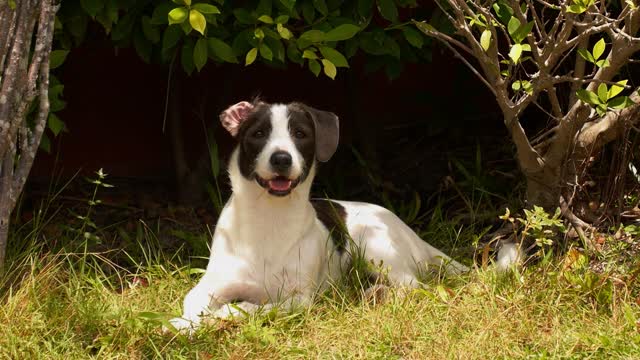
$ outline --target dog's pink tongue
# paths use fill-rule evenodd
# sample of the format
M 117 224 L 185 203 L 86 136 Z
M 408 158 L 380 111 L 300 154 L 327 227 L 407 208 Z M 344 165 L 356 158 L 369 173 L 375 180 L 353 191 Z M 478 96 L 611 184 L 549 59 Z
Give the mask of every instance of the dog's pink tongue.
M 277 178 L 275 179 L 269 180 L 269 186 L 272 190 L 281 191 L 285 191 L 290 189 L 292 182 L 292 181 L 288 179 L 283 179 Z

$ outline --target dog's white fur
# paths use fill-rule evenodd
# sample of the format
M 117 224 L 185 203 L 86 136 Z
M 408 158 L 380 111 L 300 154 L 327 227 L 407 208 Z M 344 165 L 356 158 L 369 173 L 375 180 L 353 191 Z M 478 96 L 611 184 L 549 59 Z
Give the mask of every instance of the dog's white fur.
M 233 194 L 220 215 L 213 238 L 209 263 L 203 278 L 185 297 L 183 317 L 171 320 L 177 329 L 193 329 L 199 325 L 203 316 L 227 317 L 246 311 L 250 312 L 262 307 L 269 308 L 275 305 L 308 304 L 316 293 L 324 289 L 328 281 L 337 278 L 348 266 L 349 256 L 338 254 L 331 240 L 329 231 L 318 218 L 309 198 L 310 189 L 315 173 L 315 164 L 304 164 L 302 155 L 298 152 L 289 134 L 287 105 L 272 105 L 272 130 L 266 146 L 258 157 L 255 172 L 264 179 L 273 176 L 268 159 L 275 150 L 286 151 L 292 155 L 294 176 L 299 175 L 305 166 L 310 166 L 309 176 L 286 197 L 272 196 L 254 181 L 241 176 L 238 166 L 238 149 L 231 155 L 229 171 Z M 459 273 L 467 269 L 421 239 L 393 213 L 377 205 L 355 202 L 335 201 L 346 209 L 346 227 L 353 241 L 348 244 L 347 252 L 359 250 L 368 259 L 386 268 L 388 278 L 393 284 L 414 287 L 419 285 L 417 275 L 429 264 L 444 267 L 448 272 Z M 245 300 L 230 307 L 229 302 L 235 299 Z

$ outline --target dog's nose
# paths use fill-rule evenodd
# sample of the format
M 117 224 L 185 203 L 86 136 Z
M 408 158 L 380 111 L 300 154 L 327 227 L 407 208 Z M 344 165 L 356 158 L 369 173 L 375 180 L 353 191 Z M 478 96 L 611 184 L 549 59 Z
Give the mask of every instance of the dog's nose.
M 279 171 L 286 171 L 291 167 L 292 163 L 292 159 L 291 155 L 287 152 L 283 151 L 277 151 L 272 154 L 270 158 L 270 163 L 274 169 L 274 170 Z

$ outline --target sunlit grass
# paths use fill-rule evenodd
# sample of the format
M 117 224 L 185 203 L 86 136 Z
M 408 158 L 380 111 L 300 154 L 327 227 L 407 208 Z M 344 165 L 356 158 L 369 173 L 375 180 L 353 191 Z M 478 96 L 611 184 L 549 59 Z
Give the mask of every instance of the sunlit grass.
M 183 296 L 197 282 L 198 272 L 172 263 L 158 256 L 150 257 L 133 272 L 119 268 L 99 254 L 48 254 L 32 253 L 15 264 L 6 279 L 0 307 L 0 357 L 15 359 L 59 358 L 78 359 L 93 357 L 102 359 L 177 358 L 193 359 L 228 358 L 377 358 L 381 359 L 504 358 L 632 358 L 640 355 L 638 286 L 631 277 L 628 282 L 611 274 L 594 274 L 566 258 L 535 266 L 521 273 L 515 272 L 500 276 L 492 272 L 475 271 L 463 278 L 426 283 L 423 289 L 407 292 L 393 291 L 384 303 L 375 304 L 362 300 L 357 291 L 345 291 L 339 285 L 319 298 L 312 307 L 276 317 L 261 315 L 238 321 L 212 321 L 192 338 L 164 335 L 160 332 L 162 320 L 180 314 Z

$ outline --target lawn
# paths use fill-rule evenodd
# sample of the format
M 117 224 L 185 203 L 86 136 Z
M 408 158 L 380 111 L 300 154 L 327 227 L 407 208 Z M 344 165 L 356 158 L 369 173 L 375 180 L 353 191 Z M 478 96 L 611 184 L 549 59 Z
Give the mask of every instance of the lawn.
M 181 261 L 147 249 L 134 270 L 122 268 L 109 260 L 108 253 L 68 252 L 48 253 L 35 250 L 16 259 L 4 279 L 0 310 L 0 357 L 14 359 L 122 359 L 167 358 L 176 359 L 265 358 L 468 359 L 509 358 L 640 358 L 640 327 L 639 287 L 636 280 L 637 270 L 621 275 L 617 265 L 595 271 L 589 260 L 577 250 L 543 260 L 522 270 L 499 275 L 490 270 L 476 270 L 461 278 L 427 281 L 422 289 L 406 292 L 393 290 L 383 302 L 365 301 L 355 285 L 338 284 L 317 299 L 313 306 L 288 314 L 260 314 L 247 319 L 211 322 L 191 337 L 162 334 L 160 330 L 165 320 L 180 313 L 182 299 L 201 274 L 201 270 L 178 265 Z

